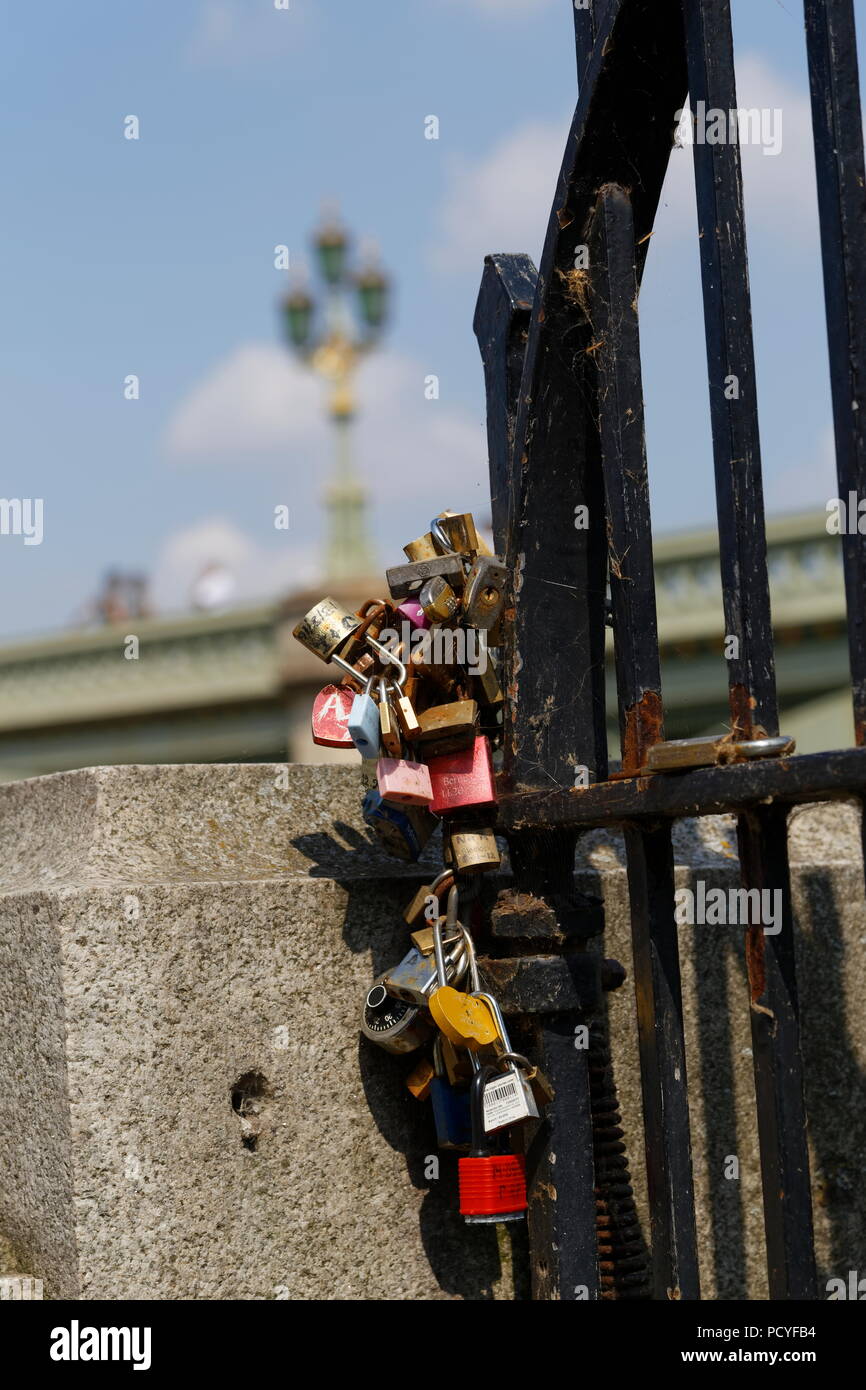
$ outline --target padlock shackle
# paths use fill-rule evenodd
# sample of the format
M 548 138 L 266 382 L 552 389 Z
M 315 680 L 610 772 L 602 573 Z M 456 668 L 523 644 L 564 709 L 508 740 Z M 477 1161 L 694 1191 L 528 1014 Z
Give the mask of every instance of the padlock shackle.
M 483 1099 L 485 1086 L 498 1075 L 496 1068 L 486 1063 L 475 1071 L 470 1083 L 470 1109 L 472 1132 L 472 1145 L 469 1156 L 475 1158 L 484 1158 L 492 1156 L 494 1149 L 484 1127 Z
M 453 555 L 458 553 L 454 548 L 449 537 L 442 526 L 440 517 L 436 517 L 429 523 L 429 529 L 432 537 L 442 548 L 446 555 Z
M 385 665 L 391 665 L 396 667 L 399 673 L 396 677 L 390 677 L 391 682 L 396 685 L 401 692 L 407 678 L 407 670 L 405 665 L 393 652 L 371 637 L 367 636 L 365 640 L 373 649 Z

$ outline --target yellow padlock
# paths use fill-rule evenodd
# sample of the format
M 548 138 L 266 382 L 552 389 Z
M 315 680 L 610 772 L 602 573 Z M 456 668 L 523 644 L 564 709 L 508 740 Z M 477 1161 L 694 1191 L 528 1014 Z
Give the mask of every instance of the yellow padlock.
M 429 1010 L 434 1021 L 441 1032 L 456 1046 L 475 1051 L 490 1047 L 501 1041 L 495 1015 L 486 1001 L 445 985 L 436 989 L 429 997 Z

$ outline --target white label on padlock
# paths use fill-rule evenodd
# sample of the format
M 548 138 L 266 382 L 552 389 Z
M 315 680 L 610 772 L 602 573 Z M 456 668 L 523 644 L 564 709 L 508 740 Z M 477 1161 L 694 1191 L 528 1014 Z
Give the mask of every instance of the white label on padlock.
M 485 1086 L 483 1100 L 484 1130 L 488 1133 L 525 1119 L 538 1117 L 538 1110 L 528 1084 L 519 1076 L 512 1071 L 491 1081 Z

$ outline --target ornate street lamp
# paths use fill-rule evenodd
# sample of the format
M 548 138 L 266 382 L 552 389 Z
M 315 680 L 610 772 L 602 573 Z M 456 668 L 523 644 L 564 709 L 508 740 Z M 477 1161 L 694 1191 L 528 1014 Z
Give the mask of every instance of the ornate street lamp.
M 313 244 L 324 290 L 320 311 L 306 287 L 297 283 L 282 303 L 286 335 L 295 353 L 329 382 L 328 411 L 335 428 L 336 451 L 335 475 L 324 496 L 329 516 L 326 562 L 327 580 L 351 579 L 374 572 L 374 561 L 365 526 L 366 493 L 351 461 L 350 426 L 358 406 L 353 382 L 361 357 L 378 344 L 387 315 L 389 282 L 372 255 L 368 255 L 356 272 L 349 265 L 350 240 L 347 231 L 335 216 L 328 216 L 314 235 Z

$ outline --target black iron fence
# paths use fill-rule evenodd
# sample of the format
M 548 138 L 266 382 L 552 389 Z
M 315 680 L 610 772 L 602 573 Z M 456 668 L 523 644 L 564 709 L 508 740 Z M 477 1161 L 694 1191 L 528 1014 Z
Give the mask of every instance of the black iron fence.
M 679 112 L 690 96 L 692 109 L 737 110 L 729 0 L 598 0 L 574 6 L 579 94 L 538 271 L 525 255 L 492 255 L 485 264 L 475 321 L 486 375 L 491 488 L 496 550 L 507 555 L 515 577 L 514 620 L 505 655 L 506 728 L 500 826 L 509 839 L 516 886 L 494 910 L 493 932 L 512 959 L 488 962 L 534 1020 L 536 1048 L 557 1090 L 549 1122 L 538 1129 L 529 1156 L 532 1271 L 535 1297 L 623 1296 L 644 1283 L 626 1166 L 613 1124 L 615 1101 L 597 1102 L 605 1057 L 574 1045 L 575 1031 L 616 981 L 614 964 L 600 971 L 585 943 L 600 927 L 597 908 L 574 900 L 575 836 L 591 826 L 621 826 L 626 838 L 651 1225 L 653 1297 L 700 1298 L 671 833 L 677 817 L 736 812 L 742 886 L 782 893 L 782 930 L 772 934 L 750 924 L 746 942 L 770 1298 L 817 1298 L 787 840 L 787 815 L 793 804 L 866 793 L 866 632 L 864 624 L 864 537 L 855 529 L 842 536 L 857 748 L 820 755 L 751 759 L 748 747 L 779 734 L 739 140 L 693 144 L 732 730 L 709 765 L 649 775 L 646 768 L 664 739 L 644 433 L 638 310 L 640 284 Z M 866 184 L 852 0 L 805 0 L 840 498 L 866 498 Z M 609 776 L 604 703 L 605 632 L 613 624 L 622 754 L 622 769 Z

